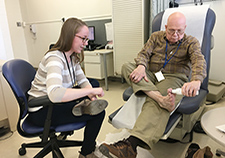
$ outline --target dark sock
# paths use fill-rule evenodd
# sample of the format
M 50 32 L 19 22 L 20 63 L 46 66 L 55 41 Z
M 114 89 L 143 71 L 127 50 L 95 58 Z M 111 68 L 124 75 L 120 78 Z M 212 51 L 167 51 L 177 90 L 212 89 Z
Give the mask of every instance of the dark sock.
M 127 140 L 130 142 L 132 147 L 135 152 L 136 152 L 137 146 L 144 143 L 143 141 L 138 138 L 134 136 L 130 136 Z

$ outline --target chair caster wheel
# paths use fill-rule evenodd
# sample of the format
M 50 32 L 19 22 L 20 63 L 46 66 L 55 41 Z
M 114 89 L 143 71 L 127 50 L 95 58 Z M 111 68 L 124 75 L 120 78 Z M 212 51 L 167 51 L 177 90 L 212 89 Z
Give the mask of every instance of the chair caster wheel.
M 222 154 L 216 153 L 216 156 L 220 157 L 221 155 Z
M 219 158 L 222 154 L 222 156 L 225 156 L 225 152 L 219 149 L 216 150 L 216 154 Z
M 19 149 L 19 155 L 22 156 L 26 154 L 26 149 L 22 147 Z

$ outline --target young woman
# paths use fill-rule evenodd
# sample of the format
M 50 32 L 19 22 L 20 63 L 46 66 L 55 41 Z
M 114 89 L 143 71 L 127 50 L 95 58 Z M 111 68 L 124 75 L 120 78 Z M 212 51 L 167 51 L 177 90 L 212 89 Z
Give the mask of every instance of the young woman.
M 84 56 L 83 49 L 88 43 L 88 39 L 89 31 L 87 25 L 82 21 L 76 18 L 71 18 L 66 20 L 62 27 L 60 36 L 57 42 L 45 55 L 41 61 L 36 75 L 31 88 L 28 93 L 29 95 L 29 103 L 31 103 L 33 98 L 47 95 L 49 100 L 57 105 L 53 108 L 52 125 L 65 124 L 75 122 L 81 122 L 86 121 L 87 123 L 85 128 L 83 144 L 80 153 L 79 158 L 96 158 L 93 152 L 95 149 L 96 142 L 95 141 L 101 127 L 105 114 L 104 108 L 105 109 L 108 103 L 104 100 L 97 99 L 97 97 L 103 97 L 104 93 L 103 89 L 98 87 L 99 85 L 96 80 L 88 80 L 85 76 L 80 66 Z M 29 108 L 31 118 L 40 125 L 44 124 L 46 113 L 47 115 L 47 109 L 42 107 L 34 108 Z

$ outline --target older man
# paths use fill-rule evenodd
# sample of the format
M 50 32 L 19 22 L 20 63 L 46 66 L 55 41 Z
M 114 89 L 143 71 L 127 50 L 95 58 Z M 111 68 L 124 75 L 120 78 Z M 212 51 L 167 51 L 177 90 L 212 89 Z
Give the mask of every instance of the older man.
M 100 151 L 106 156 L 111 158 L 113 154 L 119 158 L 135 158 L 137 154 L 136 147 L 141 146 L 147 149 L 151 149 L 156 142 L 160 139 L 164 132 L 170 115 L 170 112 L 174 110 L 178 102 L 181 100 L 182 96 L 171 93 L 173 88 L 181 88 L 183 96 L 191 97 L 195 96 L 200 87 L 201 84 L 206 76 L 206 63 L 202 54 L 198 40 L 194 37 L 188 36 L 184 33 L 186 28 L 186 18 L 181 12 L 176 12 L 171 14 L 167 20 L 167 25 L 165 25 L 166 31 L 153 32 L 149 39 L 140 52 L 135 60 L 136 63 L 127 63 L 122 66 L 122 75 L 131 86 L 135 94 L 139 94 L 142 93 L 148 96 L 143 106 L 141 113 L 137 119 L 135 124 L 131 132 L 131 137 L 110 145 L 104 143 L 100 147 Z M 188 79 L 190 76 L 190 82 Z

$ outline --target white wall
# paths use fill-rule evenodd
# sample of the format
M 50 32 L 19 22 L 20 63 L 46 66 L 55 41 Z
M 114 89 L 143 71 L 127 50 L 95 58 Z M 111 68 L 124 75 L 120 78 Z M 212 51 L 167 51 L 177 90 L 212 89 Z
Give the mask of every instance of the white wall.
M 224 32 L 225 22 L 224 18 L 225 12 L 225 2 L 224 0 L 220 0 L 218 1 L 214 1 L 210 3 L 211 8 L 215 11 L 216 15 L 216 22 L 213 33 L 214 37 L 214 47 L 212 51 L 211 58 L 211 64 L 209 77 L 212 79 L 223 81 L 225 82 L 225 69 L 224 71 L 225 65 L 225 39 L 224 41 L 225 35 L 225 30 Z
M 28 58 L 31 63 L 36 67 L 37 67 L 40 61 L 44 54 L 48 49 L 50 43 L 56 42 L 58 38 L 62 23 L 58 22 L 39 24 L 35 24 L 37 33 L 35 37 L 29 30 L 29 25 L 27 25 L 23 28 L 24 27 L 17 27 L 16 24 L 18 21 L 27 23 L 34 22 L 50 21 L 55 20 L 59 20 L 64 17 L 66 18 L 71 17 L 77 17 L 83 19 L 98 17 L 102 16 L 107 15 L 111 16 L 111 0 L 46 0 L 5 0 L 6 2 L 8 17 L 11 23 L 10 31 L 16 39 L 13 43 L 14 54 L 16 58 Z M 24 35 L 20 36 L 21 31 Z M 21 41 L 17 39 L 20 37 Z
M 0 59 L 5 60 L 13 58 L 13 54 L 11 40 L 10 35 L 8 22 L 7 15 L 5 7 L 5 3 L 4 0 L 0 0 L 0 20 L 1 18 L 0 23 Z
M 36 39 L 33 39 L 33 37 L 29 30 L 28 25 L 24 28 L 20 27 L 16 27 L 16 22 L 19 21 L 31 22 L 61 19 L 63 17 L 68 17 L 75 16 L 79 18 L 96 17 L 104 15 L 112 15 L 111 0 L 46 0 L 5 0 L 6 9 L 8 21 L 13 48 L 13 53 L 16 58 L 21 58 L 28 59 L 34 66 L 38 66 L 39 62 L 47 50 L 50 43 L 56 41 L 58 37 L 61 26 L 61 23 L 38 24 L 36 25 L 37 33 Z M 225 81 L 225 73 L 222 71 L 225 66 L 224 58 L 225 60 L 224 41 L 225 33 L 224 29 L 225 23 L 224 17 L 225 13 L 225 0 L 218 0 L 209 3 L 211 8 L 215 11 L 216 15 L 216 22 L 215 27 L 213 33 L 215 40 L 215 45 L 212 51 L 211 67 L 210 72 L 210 78 Z
M 17 27 L 16 22 L 18 21 L 22 21 L 22 19 L 20 7 L 19 1 L 15 0 L 5 0 L 5 5 L 7 14 L 9 30 L 10 30 L 10 37 L 11 39 L 13 52 L 14 58 L 21 58 L 27 60 L 28 60 L 28 54 L 27 50 L 26 41 L 24 34 L 24 29 L 20 28 L 22 27 Z
M 225 43 L 224 41 L 225 33 L 224 29 L 225 23 L 224 17 L 225 13 L 225 1 L 223 0 L 218 0 L 214 1 L 204 2 L 204 4 L 208 4 L 211 9 L 215 12 L 216 16 L 216 20 L 215 25 L 213 30 L 214 42 L 214 47 L 211 52 L 211 61 L 209 77 L 211 79 L 225 82 L 225 74 L 223 71 L 223 70 L 225 66 L 225 60 L 224 62 L 225 56 L 225 52 L 224 47 Z M 195 5 L 193 4 L 187 4 L 190 5 Z M 185 6 L 187 5 L 183 5 L 181 6 Z

